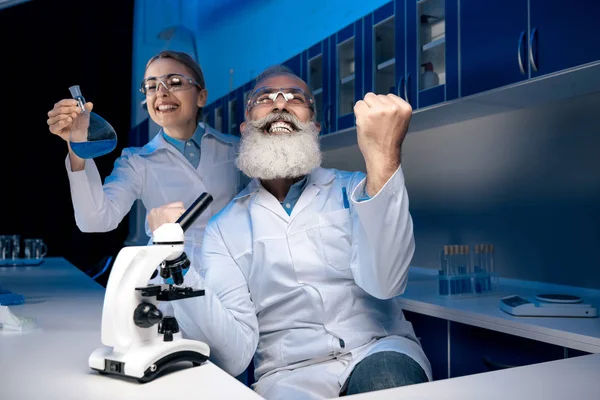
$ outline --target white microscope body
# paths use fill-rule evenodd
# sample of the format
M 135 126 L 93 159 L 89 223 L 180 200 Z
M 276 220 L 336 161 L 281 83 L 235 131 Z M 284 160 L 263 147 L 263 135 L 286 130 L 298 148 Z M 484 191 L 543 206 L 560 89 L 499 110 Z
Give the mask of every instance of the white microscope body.
M 102 374 L 109 374 L 134 378 L 143 383 L 151 381 L 166 368 L 173 364 L 190 360 L 195 367 L 208 359 L 210 352 L 208 345 L 202 342 L 183 338 L 174 317 L 163 316 L 157 306 L 159 302 L 175 300 L 203 295 L 205 291 L 170 285 L 148 285 L 148 281 L 155 275 L 159 265 L 162 278 L 172 277 L 175 284 L 180 286 L 183 282 L 182 269 L 189 268 L 189 261 L 184 252 L 184 232 L 208 206 L 213 199 L 210 195 L 203 193 L 176 223 L 164 224 L 153 233 L 153 245 L 125 247 L 119 252 L 112 269 L 108 282 L 103 306 L 101 340 L 104 345 L 93 352 L 89 358 L 89 366 Z

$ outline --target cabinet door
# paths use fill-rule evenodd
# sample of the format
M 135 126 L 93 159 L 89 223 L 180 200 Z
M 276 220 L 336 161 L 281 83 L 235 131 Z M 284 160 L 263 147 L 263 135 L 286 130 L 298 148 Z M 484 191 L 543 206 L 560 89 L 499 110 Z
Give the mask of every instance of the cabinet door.
M 404 98 L 408 100 L 414 108 L 422 108 L 458 97 L 458 0 L 406 0 L 406 12 L 407 70 L 405 81 Z
M 405 61 L 404 53 L 397 54 L 396 41 L 404 40 L 403 35 L 404 29 L 402 28 L 401 33 L 397 33 L 395 10 L 395 2 L 392 1 L 382 6 L 364 18 L 364 85 L 363 95 L 370 91 L 376 94 L 398 93 L 397 83 L 404 74 L 404 68 L 399 69 L 402 75 L 397 75 L 396 63 L 404 65 Z
M 226 110 L 226 103 L 227 96 L 219 99 L 214 102 L 213 109 L 213 119 L 214 123 L 213 128 L 220 132 L 226 132 L 226 114 L 225 116 Z
M 406 319 L 412 324 L 413 328 L 430 363 L 432 368 L 433 380 L 448 379 L 448 338 L 447 334 L 448 330 L 448 321 L 441 319 L 407 311 L 403 311 Z
M 450 328 L 450 369 L 451 377 L 457 377 L 511 367 L 529 365 L 549 361 L 559 360 L 565 357 L 565 352 L 563 347 L 485 329 L 463 324 L 452 322 Z
M 335 59 L 333 75 L 335 78 L 336 91 L 331 93 L 336 93 L 335 109 L 334 108 L 337 121 L 333 129 L 338 131 L 344 129 L 354 126 L 355 120 L 353 109 L 356 102 L 362 98 L 363 56 L 363 49 L 362 42 L 363 38 L 362 19 L 341 30 L 336 34 Z
M 331 95 L 332 89 L 335 94 L 335 87 L 332 83 L 330 61 L 331 60 L 330 37 L 309 48 L 306 52 L 306 56 L 302 58 L 306 61 L 305 71 L 307 71 L 306 76 L 307 83 L 312 92 L 315 99 L 315 108 L 317 119 L 321 125 L 321 135 L 326 134 L 333 130 L 331 112 L 333 99 Z
M 202 121 L 206 124 L 211 127 L 214 127 L 214 103 L 210 103 L 212 104 L 207 105 L 203 108 L 203 112 Z
M 517 82 L 528 78 L 527 56 L 528 0 L 460 0 L 460 95 L 464 97 Z
M 254 79 L 244 84 L 242 89 L 243 93 L 242 96 L 243 100 L 242 107 L 242 121 L 244 120 L 246 111 L 247 109 L 249 99 L 256 84 L 256 80 Z
M 291 69 L 296 75 L 302 79 L 303 74 L 302 73 L 302 54 L 299 54 L 284 62 L 283 64 Z
M 600 45 L 598 40 L 600 36 L 600 27 L 597 22 L 600 14 L 600 1 L 577 0 L 569 2 L 561 0 L 530 0 L 530 45 L 528 49 L 528 57 L 532 77 L 557 71 L 591 62 L 600 60 Z
M 410 86 L 406 87 L 407 69 L 407 40 L 413 40 L 407 38 L 406 4 L 404 0 L 395 0 L 395 9 L 394 13 L 395 17 L 395 27 L 396 31 L 395 46 L 395 53 L 398 58 L 398 62 L 395 63 L 395 74 L 397 78 L 395 89 L 395 93 L 399 96 L 410 102 Z
M 240 137 L 240 128 L 239 126 L 243 120 L 243 104 L 244 94 L 243 87 L 241 87 L 229 93 L 228 97 L 227 110 L 227 119 L 228 123 L 226 132 Z

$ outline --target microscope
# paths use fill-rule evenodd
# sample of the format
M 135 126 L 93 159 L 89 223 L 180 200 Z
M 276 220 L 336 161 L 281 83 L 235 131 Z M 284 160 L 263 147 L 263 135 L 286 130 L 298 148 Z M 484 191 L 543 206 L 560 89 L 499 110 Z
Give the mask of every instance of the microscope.
M 101 340 L 104 346 L 95 350 L 89 357 L 89 366 L 101 374 L 133 378 L 142 384 L 151 381 L 166 369 L 175 364 L 186 361 L 197 367 L 207 360 L 210 354 L 209 346 L 202 342 L 183 338 L 175 318 L 171 316 L 164 316 L 157 306 L 159 301 L 171 301 L 204 295 L 204 290 L 194 290 L 188 287 L 183 287 L 183 270 L 190 267 L 190 263 L 184 251 L 184 233 L 212 202 L 212 195 L 203 192 L 175 223 L 164 224 L 155 230 L 152 236 L 152 245 L 124 247 L 118 254 L 107 283 L 102 315 Z M 162 278 L 172 278 L 174 284 L 148 285 L 149 280 L 155 278 L 159 270 Z

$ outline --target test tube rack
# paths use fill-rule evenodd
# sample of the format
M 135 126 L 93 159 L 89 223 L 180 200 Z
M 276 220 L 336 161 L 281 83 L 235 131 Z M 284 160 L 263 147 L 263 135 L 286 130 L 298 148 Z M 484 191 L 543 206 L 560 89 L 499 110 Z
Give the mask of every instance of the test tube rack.
M 449 298 L 457 298 L 475 296 L 498 292 L 498 277 L 495 270 L 494 263 L 494 245 L 490 244 L 476 244 L 471 254 L 469 245 L 445 245 L 441 252 L 440 267 L 438 277 L 438 295 Z

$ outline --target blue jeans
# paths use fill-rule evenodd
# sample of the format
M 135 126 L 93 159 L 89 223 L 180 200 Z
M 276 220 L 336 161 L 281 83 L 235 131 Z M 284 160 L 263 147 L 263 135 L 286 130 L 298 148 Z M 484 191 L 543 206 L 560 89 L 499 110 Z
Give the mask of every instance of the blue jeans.
M 358 363 L 344 385 L 346 388 L 340 394 L 341 396 L 350 395 L 391 388 L 426 382 L 428 381 L 427 375 L 418 363 L 411 358 L 404 354 L 392 351 L 385 351 L 374 353 Z

